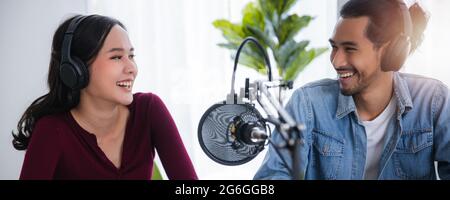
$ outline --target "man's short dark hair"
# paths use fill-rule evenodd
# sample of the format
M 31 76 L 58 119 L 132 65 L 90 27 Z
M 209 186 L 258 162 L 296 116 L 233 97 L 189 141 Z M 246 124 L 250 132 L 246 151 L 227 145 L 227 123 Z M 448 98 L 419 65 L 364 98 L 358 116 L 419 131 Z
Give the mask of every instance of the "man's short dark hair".
M 378 47 L 392 40 L 397 36 L 405 32 L 404 17 L 400 5 L 405 3 L 401 0 L 349 0 L 343 7 L 340 12 L 340 16 L 344 18 L 362 17 L 366 15 L 369 19 L 369 23 L 366 29 L 366 35 L 368 39 Z M 409 8 L 409 14 L 411 19 L 412 29 L 410 35 L 409 35 L 411 43 L 411 49 L 409 53 L 412 53 L 420 44 L 422 40 L 424 30 L 428 21 L 428 16 L 420 6 L 417 3 Z

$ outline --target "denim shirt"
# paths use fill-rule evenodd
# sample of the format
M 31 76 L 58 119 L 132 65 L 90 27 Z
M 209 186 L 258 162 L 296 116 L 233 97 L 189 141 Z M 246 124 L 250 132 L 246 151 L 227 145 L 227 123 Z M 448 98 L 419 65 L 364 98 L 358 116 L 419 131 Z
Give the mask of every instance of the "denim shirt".
M 450 102 L 449 89 L 439 81 L 421 76 L 394 72 L 394 97 L 397 102 L 396 112 L 389 122 L 387 132 L 383 139 L 384 145 L 379 164 L 378 179 L 436 179 L 435 163 L 437 163 L 438 174 L 440 179 L 450 179 Z M 367 145 L 367 140 L 364 126 L 358 119 L 356 112 L 356 107 L 352 97 L 341 94 L 338 80 L 324 79 L 304 86 L 295 91 L 285 108 L 297 122 L 304 124 L 306 128 L 302 131 L 298 157 L 300 163 L 298 169 L 305 179 L 364 179 Z M 288 164 L 283 163 L 271 144 L 262 165 L 253 179 L 292 179 L 287 167 L 292 168 L 292 159 L 290 152 L 286 149 L 280 149 L 281 154 Z M 282 144 L 282 138 L 279 132 L 275 130 L 272 134 L 271 139 L 275 144 Z

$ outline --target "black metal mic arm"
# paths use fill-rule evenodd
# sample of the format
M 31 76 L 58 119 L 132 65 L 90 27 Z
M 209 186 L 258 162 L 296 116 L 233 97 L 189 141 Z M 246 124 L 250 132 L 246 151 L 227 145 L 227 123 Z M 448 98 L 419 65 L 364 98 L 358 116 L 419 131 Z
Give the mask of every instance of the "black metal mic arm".
M 285 141 L 286 145 L 275 145 L 269 137 L 269 143 L 273 145 L 274 148 L 288 168 L 294 179 L 303 179 L 303 175 L 299 171 L 298 147 L 300 146 L 301 134 L 300 134 L 304 127 L 302 125 L 298 125 L 295 121 L 283 107 L 279 101 L 268 91 L 268 83 L 273 83 L 271 69 L 270 60 L 265 50 L 264 46 L 259 43 L 255 38 L 247 37 L 243 41 L 237 50 L 233 70 L 230 93 L 226 96 L 225 104 L 244 104 L 243 99 L 249 97 L 250 101 L 252 101 L 252 94 L 256 92 L 256 98 L 269 117 L 265 120 L 268 122 L 272 122 L 280 133 Z M 263 56 L 266 66 L 268 78 L 268 82 L 256 82 L 256 84 L 250 84 L 246 82 L 246 90 L 241 90 L 239 96 L 236 93 L 234 88 L 236 71 L 240 54 L 244 47 L 249 41 L 255 44 L 257 48 Z M 288 148 L 291 153 L 293 164 L 293 169 L 289 169 L 289 166 L 281 155 L 278 146 L 285 146 L 283 148 Z M 276 111 L 277 114 L 272 113 L 268 105 L 263 102 L 261 97 L 265 96 L 267 98 L 272 106 Z M 286 82 L 275 86 L 280 88 L 292 88 L 294 82 Z M 253 131 L 253 128 L 251 134 L 261 135 L 260 130 Z M 247 90 L 248 87 L 252 87 L 252 91 Z M 276 117 L 278 113 L 278 120 Z
M 231 88 L 230 92 L 227 96 L 225 102 L 227 104 L 241 104 L 243 103 L 242 99 L 242 95 L 238 98 L 237 94 L 236 96 L 234 85 L 235 85 L 235 79 L 237 67 L 239 60 L 240 54 L 244 47 L 247 43 L 251 42 L 255 44 L 257 48 L 263 56 L 266 66 L 268 78 L 269 81 L 272 81 L 272 75 L 270 62 L 269 57 L 268 57 L 264 47 L 258 42 L 258 40 L 252 37 L 246 37 L 240 45 L 236 53 L 233 70 L 231 84 Z
M 302 140 L 301 133 L 306 127 L 302 124 L 298 124 L 284 108 L 277 99 L 268 89 L 269 87 L 273 87 L 273 82 L 257 81 L 251 85 L 249 91 L 250 100 L 257 98 L 256 99 L 269 117 L 265 120 L 268 122 L 274 124 L 277 129 L 281 135 L 285 143 L 280 145 L 278 145 L 271 141 L 271 138 L 269 138 L 269 143 L 273 146 L 277 153 L 288 168 L 290 172 L 294 179 L 300 180 L 304 178 L 304 176 L 299 170 L 300 163 L 298 154 L 300 145 Z M 290 151 L 293 163 L 292 168 L 293 169 L 289 169 L 289 166 L 284 159 L 279 151 L 279 148 L 286 148 Z M 263 98 L 267 99 L 270 103 L 270 107 L 267 103 Z M 275 114 L 274 109 L 276 112 Z

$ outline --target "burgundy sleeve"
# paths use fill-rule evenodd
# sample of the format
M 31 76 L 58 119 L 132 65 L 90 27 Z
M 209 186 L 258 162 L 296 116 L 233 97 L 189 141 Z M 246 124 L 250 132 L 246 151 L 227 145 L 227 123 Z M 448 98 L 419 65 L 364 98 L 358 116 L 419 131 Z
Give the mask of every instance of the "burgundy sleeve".
M 43 118 L 37 122 L 34 128 L 25 156 L 21 172 L 20 178 L 21 180 L 32 179 L 53 179 L 58 161 L 61 154 L 62 154 L 59 141 L 60 142 L 55 123 L 48 119 Z
M 150 114 L 149 116 L 151 124 L 152 139 L 169 180 L 197 180 L 198 178 L 194 168 L 185 148 L 175 124 L 168 110 L 162 101 L 158 96 L 154 95 L 150 106 Z

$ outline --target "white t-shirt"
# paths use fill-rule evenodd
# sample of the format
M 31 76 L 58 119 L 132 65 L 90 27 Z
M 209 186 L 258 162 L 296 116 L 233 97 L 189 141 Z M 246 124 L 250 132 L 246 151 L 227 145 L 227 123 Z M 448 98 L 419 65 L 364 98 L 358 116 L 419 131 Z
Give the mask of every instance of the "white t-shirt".
M 385 109 L 381 114 L 371 121 L 362 121 L 362 124 L 365 128 L 367 139 L 367 148 L 365 170 L 364 179 L 377 179 L 379 171 L 379 164 L 382 152 L 383 152 L 384 141 L 383 139 L 387 130 L 388 125 L 391 118 L 395 113 L 397 105 L 394 95 L 390 101 L 388 105 Z

